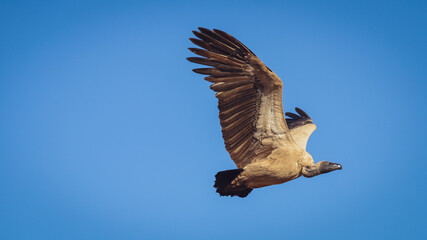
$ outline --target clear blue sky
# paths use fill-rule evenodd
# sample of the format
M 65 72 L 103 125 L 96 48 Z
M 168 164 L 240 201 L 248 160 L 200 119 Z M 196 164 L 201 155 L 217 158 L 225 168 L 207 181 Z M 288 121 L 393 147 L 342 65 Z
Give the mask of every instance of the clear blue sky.
M 423 239 L 427 233 L 426 149 L 427 87 L 427 38 L 426 1 L 221 1 L 207 2 L 73 1 L 1 1 L 0 13 L 0 239 L 311 239 Z M 302 178 L 285 184 L 254 190 L 247 199 L 219 197 L 212 186 L 216 171 L 235 168 L 223 146 L 214 94 L 200 76 L 190 71 L 196 65 L 188 62 L 191 32 L 199 26 L 222 29 L 234 35 L 254 51 L 284 81 L 284 107 L 286 112 L 297 106 L 308 112 L 319 127 L 309 141 L 308 149 L 316 161 L 324 160 L 342 163 L 343 170 L 310 179 Z

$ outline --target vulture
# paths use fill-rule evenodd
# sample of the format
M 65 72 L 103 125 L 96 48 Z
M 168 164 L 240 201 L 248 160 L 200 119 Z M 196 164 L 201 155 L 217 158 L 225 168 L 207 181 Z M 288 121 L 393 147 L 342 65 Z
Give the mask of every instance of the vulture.
M 200 56 L 186 58 L 191 62 L 208 66 L 208 67 L 192 69 L 196 73 L 206 75 L 205 80 L 211 83 L 210 88 L 217 93 L 215 95 L 218 100 L 219 117 L 226 149 L 237 168 L 216 173 L 214 187 L 221 196 L 236 196 L 244 198 L 254 189 L 287 182 L 302 176 L 309 178 L 343 168 L 340 164 L 325 161 L 321 161 L 316 164 L 311 156 L 306 150 L 307 141 L 316 127 L 309 115 L 299 108 L 295 108 L 296 113 L 287 112 L 285 117 L 282 104 L 282 91 L 283 85 L 281 79 L 271 70 L 248 48 L 238 40 L 226 32 L 216 29 L 197 28 L 200 31 L 192 31 L 197 38 L 190 38 L 190 41 L 201 48 L 189 48 L 190 51 Z

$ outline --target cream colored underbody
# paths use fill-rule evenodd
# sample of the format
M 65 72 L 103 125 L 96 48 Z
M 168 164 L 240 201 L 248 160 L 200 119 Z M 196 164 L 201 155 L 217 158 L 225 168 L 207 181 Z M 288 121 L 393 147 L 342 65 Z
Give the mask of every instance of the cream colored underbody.
M 237 187 L 243 184 L 252 188 L 258 188 L 283 183 L 297 178 L 302 175 L 301 171 L 304 166 L 311 166 L 315 164 L 310 154 L 296 145 L 295 147 L 284 146 L 276 149 L 266 158 L 262 159 L 258 159 L 245 166 L 242 173 L 231 184 Z

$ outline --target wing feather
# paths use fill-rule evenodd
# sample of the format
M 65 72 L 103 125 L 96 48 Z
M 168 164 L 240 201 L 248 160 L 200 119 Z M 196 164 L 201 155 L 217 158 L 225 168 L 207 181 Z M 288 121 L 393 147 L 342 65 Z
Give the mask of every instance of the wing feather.
M 234 37 L 220 30 L 214 29 L 199 28 L 199 31 L 192 31 L 197 38 L 189 38 L 193 43 L 203 49 L 189 47 L 189 50 L 202 57 L 191 57 L 186 59 L 192 62 L 209 66 L 209 68 L 197 68 L 192 70 L 198 74 L 208 75 L 205 80 L 212 83 L 211 89 L 215 91 L 218 99 L 219 117 L 226 149 L 235 163 L 237 167 L 241 168 L 258 158 L 267 156 L 276 148 L 284 144 L 295 144 L 291 136 L 284 117 L 282 103 L 282 82 L 271 70 L 260 61 L 252 51 Z M 262 144 L 265 138 L 273 141 L 266 141 Z
M 290 119 L 286 119 L 287 124 L 293 139 L 297 145 L 306 150 L 306 146 L 310 136 L 315 131 L 316 127 L 309 115 L 305 112 L 299 108 L 295 108 L 295 110 L 299 115 L 292 113 L 288 112 L 287 111 L 286 116 L 291 117 Z

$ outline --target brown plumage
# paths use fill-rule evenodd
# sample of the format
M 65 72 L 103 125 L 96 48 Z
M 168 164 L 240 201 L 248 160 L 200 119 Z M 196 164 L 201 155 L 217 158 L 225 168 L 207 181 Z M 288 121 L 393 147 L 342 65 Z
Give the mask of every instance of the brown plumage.
M 215 187 L 220 195 L 246 197 L 253 189 L 286 182 L 302 176 L 311 177 L 338 169 L 341 169 L 341 165 L 323 161 L 315 164 L 310 154 L 306 153 L 306 145 L 309 137 L 316 128 L 311 118 L 305 112 L 298 108 L 295 109 L 297 113 L 285 113 L 291 119 L 285 119 L 282 104 L 282 80 L 265 65 L 261 61 L 254 53 L 234 37 L 220 30 L 214 29 L 199 28 L 199 31 L 192 31 L 197 38 L 189 38 L 193 43 L 202 48 L 188 48 L 194 53 L 203 57 L 188 57 L 189 61 L 211 67 L 194 69 L 193 71 L 200 74 L 209 75 L 204 79 L 212 83 L 210 88 L 216 92 L 215 96 L 218 98 L 219 117 L 226 149 L 235 163 L 238 169 L 219 172 L 216 176 Z

